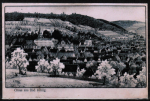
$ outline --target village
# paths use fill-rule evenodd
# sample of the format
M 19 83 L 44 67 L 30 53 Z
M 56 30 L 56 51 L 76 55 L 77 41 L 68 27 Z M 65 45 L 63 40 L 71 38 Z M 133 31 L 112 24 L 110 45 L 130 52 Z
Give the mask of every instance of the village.
M 123 35 L 113 31 L 96 29 L 91 27 L 82 25 L 78 25 L 78 26 L 66 21 L 62 21 L 58 19 L 46 19 L 38 18 L 40 19 L 34 18 L 24 18 L 24 21 L 6 21 L 5 26 L 5 33 L 6 33 L 5 37 L 7 38 L 5 42 L 5 52 L 6 62 L 9 62 L 11 59 L 11 54 L 15 49 L 20 47 L 24 52 L 28 54 L 26 57 L 30 64 L 27 67 L 27 71 L 37 72 L 36 67 L 40 59 L 44 59 L 50 63 L 52 61 L 57 58 L 61 60 L 59 61 L 64 64 L 65 68 L 61 71 L 69 76 L 71 75 L 75 77 L 77 71 L 81 71 L 82 69 L 86 70 L 83 75 L 86 78 L 92 77 L 97 70 L 99 65 L 104 61 L 123 63 L 125 66 L 121 72 L 121 75 L 124 75 L 125 71 L 131 75 L 134 74 L 139 75 L 139 73 L 142 69 L 142 67 L 146 66 L 146 42 L 143 36 L 126 34 Z M 48 73 L 48 71 L 43 70 L 40 72 L 44 72 Z M 118 69 L 115 70 L 116 74 L 117 74 Z M 16 66 L 12 68 L 17 68 Z M 5 67 L 8 68 L 10 67 Z

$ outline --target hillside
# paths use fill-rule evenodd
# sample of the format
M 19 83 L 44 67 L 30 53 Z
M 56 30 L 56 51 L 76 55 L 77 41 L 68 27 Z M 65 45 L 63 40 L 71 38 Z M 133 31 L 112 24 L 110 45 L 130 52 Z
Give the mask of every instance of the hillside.
M 103 22 L 103 27 L 106 27 L 113 31 L 122 31 L 127 32 L 124 28 L 119 25 L 116 24 L 103 19 L 96 19 L 99 20 L 102 24 Z
M 126 29 L 126 28 L 131 26 L 136 23 L 141 23 L 137 21 L 124 20 L 117 20 L 119 21 L 115 21 L 111 22 L 113 23 Z
M 93 28 L 97 28 L 101 30 L 107 30 L 116 31 L 120 33 L 124 32 L 128 32 L 125 29 L 117 25 L 105 20 L 99 19 L 95 19 L 95 18 L 84 15 L 73 13 L 71 15 L 61 14 L 52 14 L 54 13 L 47 14 L 31 13 L 22 13 L 15 12 L 11 13 L 5 13 L 5 21 L 21 21 L 25 18 L 23 17 L 33 17 L 40 18 L 55 19 L 60 19 L 64 21 L 68 21 L 76 25 L 82 25 L 89 26 Z
M 123 27 L 125 29 L 130 32 L 137 33 L 139 35 L 141 35 L 145 37 L 145 23 L 143 22 L 136 21 L 132 21 L 126 20 L 128 21 L 115 21 L 111 22 L 114 23 L 119 26 Z

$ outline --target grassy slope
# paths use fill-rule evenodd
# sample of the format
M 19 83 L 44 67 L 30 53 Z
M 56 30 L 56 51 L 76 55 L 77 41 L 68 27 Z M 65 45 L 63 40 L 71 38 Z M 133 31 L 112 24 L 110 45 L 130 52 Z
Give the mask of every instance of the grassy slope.
M 101 79 L 100 82 L 93 80 L 84 80 L 80 78 L 68 77 L 64 76 L 60 77 L 48 77 L 49 75 L 48 73 L 44 73 L 30 72 L 28 70 L 27 75 L 22 76 L 24 75 L 15 76 L 15 73 L 18 73 L 18 69 L 6 69 L 6 87 L 68 87 L 66 88 L 71 87 L 101 87 L 99 88 L 104 87 L 111 87 L 113 86 L 109 84 L 109 83 L 105 85 L 103 85 Z
M 19 76 L 20 77 L 25 77 L 38 76 L 49 76 L 49 74 L 48 73 L 44 73 L 30 72 L 28 70 L 27 75 L 20 75 L 16 76 L 15 73 L 17 73 L 18 75 L 19 71 L 18 69 L 6 69 L 6 79 L 8 79 L 15 78 Z

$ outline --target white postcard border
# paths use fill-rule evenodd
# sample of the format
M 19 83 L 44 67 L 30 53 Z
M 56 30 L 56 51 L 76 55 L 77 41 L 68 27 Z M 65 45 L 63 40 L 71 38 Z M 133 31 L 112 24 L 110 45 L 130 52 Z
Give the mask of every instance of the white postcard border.
M 106 3 L 99 4 L 95 3 L 94 4 L 90 3 L 72 3 L 74 4 L 68 3 L 64 4 L 60 3 L 45 3 L 47 4 L 39 3 L 3 3 L 2 6 L 2 46 L 2 79 L 3 77 L 2 82 L 2 95 L 3 99 L 138 99 L 148 98 L 148 81 L 147 83 L 147 87 L 145 88 L 41 88 L 47 90 L 44 92 L 36 92 L 38 91 L 32 92 L 23 92 L 25 91 L 19 92 L 20 91 L 16 92 L 15 89 L 16 88 L 5 88 L 5 42 L 4 20 L 4 7 L 9 5 L 14 6 L 16 6 L 21 5 L 19 6 L 28 5 L 28 6 L 35 5 L 92 5 L 133 5 L 142 5 L 146 6 L 146 36 L 148 36 L 148 9 L 147 11 L 148 5 L 146 4 L 138 4 L 134 3 L 128 4 L 121 3 L 117 4 L 113 3 L 106 4 Z M 146 60 L 147 66 L 147 82 L 148 80 L 148 37 L 146 37 L 146 42 L 147 50 L 146 48 L 147 54 Z M 30 91 L 30 88 L 17 88 L 23 90 L 25 89 L 29 89 Z M 36 88 L 35 88 L 36 90 L 38 89 Z

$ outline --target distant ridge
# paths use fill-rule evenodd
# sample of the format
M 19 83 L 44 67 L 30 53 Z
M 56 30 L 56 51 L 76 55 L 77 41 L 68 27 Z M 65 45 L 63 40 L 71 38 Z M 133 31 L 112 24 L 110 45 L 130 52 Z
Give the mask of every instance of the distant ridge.
M 138 21 L 124 20 L 120 20 L 119 21 L 115 21 L 111 22 L 114 23 L 119 26 L 120 26 L 125 29 L 129 32 L 130 32 L 134 33 L 138 35 L 142 35 L 144 38 L 146 33 L 145 27 L 146 28 L 145 22 Z
M 144 22 L 137 21 L 125 20 L 117 20 L 119 21 L 115 21 L 111 22 L 113 23 L 124 28 L 132 26 L 134 24 L 138 23 L 142 23 Z

